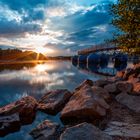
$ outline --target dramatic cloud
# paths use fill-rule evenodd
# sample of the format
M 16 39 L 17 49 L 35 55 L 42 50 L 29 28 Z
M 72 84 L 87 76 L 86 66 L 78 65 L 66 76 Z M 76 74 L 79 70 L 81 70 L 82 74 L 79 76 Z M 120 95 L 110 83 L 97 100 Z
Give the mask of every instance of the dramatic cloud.
M 106 39 L 111 38 L 112 33 L 115 29 L 109 24 L 112 18 L 109 13 L 109 5 L 117 0 L 94 0 L 96 1 L 88 0 L 45 0 L 0 0 L 0 44 L 7 46 L 11 46 L 15 45 L 15 47 L 24 49 L 34 50 L 38 47 L 43 47 L 47 49 L 49 48 L 53 50 L 54 54 L 48 52 L 48 55 L 62 55 L 64 52 L 66 56 L 67 55 L 75 53 L 75 51 L 88 47 L 92 45 L 97 44 L 102 42 Z

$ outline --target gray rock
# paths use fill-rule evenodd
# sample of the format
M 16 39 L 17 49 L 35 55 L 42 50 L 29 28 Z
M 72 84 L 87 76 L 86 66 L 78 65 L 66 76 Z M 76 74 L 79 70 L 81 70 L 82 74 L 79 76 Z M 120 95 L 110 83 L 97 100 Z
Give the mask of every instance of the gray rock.
M 48 120 L 46 120 L 40 124 L 34 129 L 30 132 L 30 134 L 34 139 L 39 140 L 56 140 L 57 138 L 57 130 L 59 127 L 60 126 L 56 123 L 54 123 Z
M 117 137 L 127 138 L 131 138 L 140 139 L 140 124 L 130 124 L 121 122 L 113 121 L 115 122 L 110 122 L 107 127 L 104 131 L 106 134 Z
M 126 106 L 130 109 L 138 113 L 140 113 L 140 96 L 133 96 L 128 94 L 124 92 L 122 92 L 122 93 L 116 96 L 116 100 L 120 103 Z
M 105 86 L 104 85 L 104 89 L 108 91 L 108 92 L 113 94 L 117 94 L 121 91 L 118 89 L 117 88 L 116 83 L 112 83 L 114 84 L 109 84 Z
M 105 101 L 109 101 L 111 97 L 110 97 L 109 93 L 106 89 L 99 87 L 96 86 L 92 86 L 92 88 L 94 95 L 96 95 L 104 99 Z
M 26 97 L 25 97 L 15 102 L 0 108 L 0 117 L 5 116 L 13 115 L 13 114 L 17 113 L 19 115 L 20 121 L 23 124 L 28 124 L 32 123 L 35 118 L 36 112 L 36 108 L 38 104 L 36 100 L 37 99 L 32 98 L 34 97 L 28 96 Z
M 98 128 L 91 124 L 85 123 L 84 123 L 71 127 L 67 128 L 62 134 L 61 133 L 60 140 L 112 140 L 112 138 L 108 135 L 103 132 Z
M 103 87 L 108 84 L 112 82 L 111 81 L 106 79 L 104 80 L 98 80 L 94 82 L 94 86 Z
M 0 137 L 2 137 L 8 134 L 19 130 L 20 128 L 20 124 L 21 126 L 19 116 L 18 114 L 11 114 L 13 115 L 5 116 L 0 116 Z
M 36 114 L 36 108 L 38 104 L 36 100 L 32 97 L 30 96 L 26 96 L 28 97 L 25 97 L 15 102 L 0 108 L 0 136 L 4 136 L 12 132 L 18 131 L 19 130 L 21 125 L 24 125 L 32 123 L 34 121 Z
M 67 90 L 65 89 L 61 89 L 63 90 L 54 90 L 47 93 L 40 99 L 38 107 L 38 110 L 40 110 L 46 113 L 54 115 L 56 114 L 63 109 L 63 108 L 70 98 L 72 94 Z
M 132 92 L 133 88 L 133 84 L 125 81 L 121 81 L 116 83 L 116 88 L 121 92 L 125 92 L 129 93 Z

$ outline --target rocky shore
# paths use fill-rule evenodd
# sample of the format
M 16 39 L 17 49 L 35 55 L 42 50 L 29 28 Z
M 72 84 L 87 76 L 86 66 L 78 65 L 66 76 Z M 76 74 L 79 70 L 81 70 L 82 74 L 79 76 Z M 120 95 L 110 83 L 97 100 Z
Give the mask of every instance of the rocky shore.
M 23 125 L 31 124 L 34 120 L 39 110 L 47 114 L 55 115 L 59 113 L 63 126 L 55 122 L 48 120 L 42 122 L 32 130 L 29 133 L 34 139 L 39 140 L 140 140 L 140 64 L 138 64 L 133 67 L 118 73 L 115 77 L 106 79 L 104 80 L 92 81 L 88 79 L 79 85 L 72 93 L 66 89 L 62 89 L 50 91 L 46 93 L 38 100 L 30 96 L 25 97 L 15 102 L 0 108 L 0 137 L 3 137 L 9 134 L 20 130 Z

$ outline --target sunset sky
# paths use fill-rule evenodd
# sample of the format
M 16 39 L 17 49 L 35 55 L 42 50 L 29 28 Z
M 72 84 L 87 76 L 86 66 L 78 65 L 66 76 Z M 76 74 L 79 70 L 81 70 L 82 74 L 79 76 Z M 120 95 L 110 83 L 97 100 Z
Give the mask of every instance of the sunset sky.
M 24 50 L 32 50 L 37 51 L 41 50 L 43 52 L 47 55 L 51 56 L 62 55 L 70 55 L 76 53 L 76 51 L 102 42 L 106 39 L 110 38 L 112 34 L 111 34 L 115 29 L 109 24 L 111 20 L 111 16 L 108 11 L 108 5 L 116 1 L 117 0 L 0 0 L 0 48 L 6 49 L 7 48 L 18 48 Z

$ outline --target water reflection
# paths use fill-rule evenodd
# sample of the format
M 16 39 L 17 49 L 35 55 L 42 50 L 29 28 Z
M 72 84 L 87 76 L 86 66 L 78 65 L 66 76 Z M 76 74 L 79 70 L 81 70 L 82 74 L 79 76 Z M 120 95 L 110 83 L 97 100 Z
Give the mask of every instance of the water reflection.
M 0 65 L 0 106 L 2 106 L 12 102 L 24 96 L 30 95 L 35 97 L 36 98 L 40 98 L 46 91 L 54 89 L 63 89 L 65 88 L 72 91 L 76 87 L 80 84 L 83 80 L 88 79 L 94 80 L 106 78 L 109 75 L 101 74 L 105 69 L 109 70 L 108 73 L 113 69 L 113 65 L 112 64 L 100 66 L 98 65 L 91 65 L 87 66 L 86 64 L 81 64 L 76 67 L 71 64 L 71 62 L 57 61 L 47 61 L 47 62 L 39 64 L 36 63 L 24 64 Z M 43 120 L 48 119 L 56 121 L 60 123 L 61 125 L 61 123 L 58 116 L 49 116 L 45 114 L 39 113 L 34 123 L 28 126 L 25 126 L 21 128 L 20 132 L 17 132 L 9 135 L 3 138 L 0 138 L 0 140 L 16 140 L 20 137 L 21 140 L 30 140 L 31 138 L 28 134 L 32 128 L 33 128 Z M 110 69 L 107 68 L 109 67 Z
M 30 131 L 43 121 L 47 119 L 60 124 L 61 126 L 62 124 L 59 118 L 60 114 L 59 114 L 55 116 L 48 115 L 41 112 L 38 112 L 37 116 L 36 114 L 36 118 L 35 120 L 32 124 L 28 125 L 22 126 L 20 131 L 18 132 L 12 133 L 2 138 L 0 138 L 0 140 L 33 140 L 33 139 L 29 134 Z
M 70 90 L 72 90 L 79 84 L 84 80 L 88 78 L 94 80 L 100 79 L 105 77 L 103 76 L 98 75 L 94 74 L 90 74 L 85 72 L 79 72 L 79 70 L 72 65 L 71 62 L 53 61 L 49 61 L 41 64 L 30 64 L 32 65 L 26 64 L 22 64 L 6 65 L 2 67 L 0 65 L 2 71 L 0 73 L 0 94 L 1 92 L 0 99 L 0 106 L 7 104 L 20 98 L 24 96 L 29 95 L 39 98 L 44 93 L 49 90 L 54 89 L 66 88 Z M 86 67 L 81 65 L 82 69 Z
M 15 64 L 17 63 L 13 64 L 15 63 L 11 64 L 0 64 L 0 72 L 4 70 L 20 70 L 24 68 L 24 67 L 29 68 L 33 67 L 37 65 L 37 63 L 21 63 Z
M 118 65 L 111 63 L 110 63 L 106 61 L 105 63 L 96 64 L 92 63 L 93 64 L 89 63 L 90 64 L 84 63 L 74 64 L 74 66 L 78 68 L 78 69 L 87 73 L 99 74 L 101 77 L 101 75 L 104 76 L 116 76 L 114 75 L 118 72 L 116 71 L 121 71 L 125 69 L 126 69 L 127 65 L 127 63 L 122 64 Z

